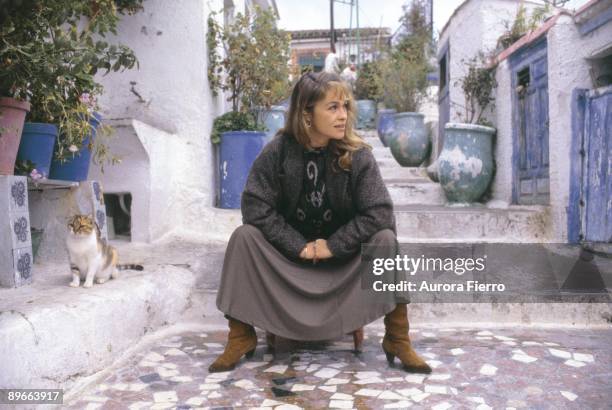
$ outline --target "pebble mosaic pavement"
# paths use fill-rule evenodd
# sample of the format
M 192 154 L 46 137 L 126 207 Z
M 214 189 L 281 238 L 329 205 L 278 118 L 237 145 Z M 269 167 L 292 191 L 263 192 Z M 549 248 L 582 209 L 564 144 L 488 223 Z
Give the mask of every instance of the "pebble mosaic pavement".
M 263 340 L 263 333 L 258 330 L 259 346 L 251 360 L 242 359 L 236 369 L 230 372 L 209 374 L 206 368 L 223 349 L 226 331 L 187 333 L 170 337 L 137 354 L 112 375 L 91 388 L 70 404 L 69 409 L 214 409 L 261 408 L 280 410 L 299 409 L 369 409 L 400 408 L 444 410 L 449 409 L 612 409 L 612 330 L 506 329 L 478 330 L 451 329 L 421 330 L 410 329 L 413 344 L 435 371 L 430 375 L 407 374 L 396 362 L 394 368 L 388 365 L 380 346 L 384 329 L 368 326 L 362 354 L 354 354 L 351 337 L 331 343 L 302 345 L 280 344 L 275 355 L 270 354 Z

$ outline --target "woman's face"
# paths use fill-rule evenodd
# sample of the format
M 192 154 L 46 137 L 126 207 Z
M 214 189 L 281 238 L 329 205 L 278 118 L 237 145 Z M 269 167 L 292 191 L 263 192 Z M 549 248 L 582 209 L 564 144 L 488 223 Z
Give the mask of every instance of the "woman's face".
M 309 135 L 312 147 L 317 147 L 326 146 L 330 139 L 339 140 L 344 139 L 348 114 L 348 107 L 349 101 L 344 95 L 336 90 L 329 90 L 324 98 L 315 104 L 311 121 L 311 126 Z

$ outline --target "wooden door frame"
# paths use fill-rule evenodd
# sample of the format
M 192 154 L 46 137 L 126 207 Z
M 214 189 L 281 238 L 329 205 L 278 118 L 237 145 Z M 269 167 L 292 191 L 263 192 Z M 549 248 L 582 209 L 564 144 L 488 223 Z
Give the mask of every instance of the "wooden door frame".
M 542 58 L 542 55 L 548 55 L 547 42 L 547 38 L 544 37 L 534 43 L 520 49 L 509 57 L 509 64 L 511 80 L 512 124 L 512 146 L 513 150 L 512 155 L 512 204 L 518 204 L 519 200 L 519 194 L 518 189 L 520 182 L 519 174 L 520 156 L 519 131 L 520 121 L 520 115 L 518 108 L 519 100 L 517 90 L 518 83 L 517 78 L 519 72 L 528 67 L 534 62 Z
M 589 113 L 587 109 L 587 104 L 589 99 L 594 97 L 612 93 L 612 86 L 602 88 L 593 90 L 577 88 L 572 91 L 571 115 L 572 113 L 572 135 L 570 151 L 570 190 L 569 194 L 567 220 L 568 243 L 576 244 L 584 241 L 586 233 L 586 185 L 585 181 L 588 163 L 587 158 L 590 134 L 586 132 Z

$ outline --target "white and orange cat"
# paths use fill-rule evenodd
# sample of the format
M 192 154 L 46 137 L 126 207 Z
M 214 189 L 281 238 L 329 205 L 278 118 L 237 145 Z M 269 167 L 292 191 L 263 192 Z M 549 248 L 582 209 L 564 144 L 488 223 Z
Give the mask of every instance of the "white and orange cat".
M 72 277 L 71 287 L 79 287 L 81 278 L 85 278 L 84 287 L 87 288 L 92 287 L 94 280 L 100 285 L 111 278 L 117 278 L 120 270 L 126 269 L 143 270 L 143 267 L 139 265 L 117 265 L 118 255 L 116 249 L 106 243 L 106 241 L 101 239 L 98 227 L 91 216 L 87 215 L 75 215 L 68 224 L 69 233 L 66 242 L 68 250 Z

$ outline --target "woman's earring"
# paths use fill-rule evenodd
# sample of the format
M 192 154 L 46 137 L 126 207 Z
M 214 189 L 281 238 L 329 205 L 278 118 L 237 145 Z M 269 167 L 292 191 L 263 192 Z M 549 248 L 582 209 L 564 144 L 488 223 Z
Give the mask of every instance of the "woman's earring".
M 305 122 L 305 126 L 308 128 L 310 128 L 312 125 L 311 121 L 307 120 Z

